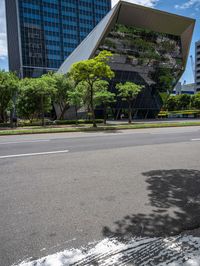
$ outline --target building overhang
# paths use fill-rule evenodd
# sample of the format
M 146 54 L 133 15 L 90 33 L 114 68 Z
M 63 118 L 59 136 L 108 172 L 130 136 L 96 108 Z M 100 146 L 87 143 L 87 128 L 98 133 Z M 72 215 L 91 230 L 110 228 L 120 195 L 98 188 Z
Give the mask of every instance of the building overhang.
M 154 9 L 145 7 L 140 5 L 133 4 L 129 2 L 124 1 L 120 1 L 104 18 L 73 52 L 65 61 L 61 66 L 58 71 L 60 73 L 68 73 L 72 65 L 76 62 L 88 59 L 93 57 L 101 42 L 106 36 L 112 28 L 116 23 L 123 24 L 129 26 L 151 30 L 157 32 L 180 36 L 181 40 L 184 68 L 187 61 L 194 28 L 195 24 L 195 20 L 191 18 L 185 17 Z

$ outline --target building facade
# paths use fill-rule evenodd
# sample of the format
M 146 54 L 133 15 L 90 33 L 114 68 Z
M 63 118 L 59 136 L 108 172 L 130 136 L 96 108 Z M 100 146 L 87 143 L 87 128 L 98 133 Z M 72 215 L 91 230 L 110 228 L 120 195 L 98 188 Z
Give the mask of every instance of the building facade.
M 198 41 L 197 43 L 196 41 L 195 54 L 195 75 L 196 91 L 199 92 L 200 90 L 200 41 Z
M 162 105 L 160 94 L 168 86 L 175 86 L 180 78 L 185 68 L 187 60 L 192 36 L 195 23 L 193 19 L 188 18 L 133 4 L 125 1 L 120 1 L 98 25 L 88 37 L 77 48 L 62 65 L 59 70 L 59 73 L 65 73 L 70 70 L 71 65 L 75 62 L 91 58 L 103 50 L 111 51 L 113 55 L 109 63 L 110 67 L 115 73 L 115 78 L 110 81 L 110 90 L 116 93 L 116 83 L 130 81 L 142 85 L 144 88 L 133 103 L 133 116 L 136 118 L 152 118 L 156 116 Z M 126 103 L 118 97 L 117 101 L 114 105 L 112 109 L 116 118 L 120 117 L 120 113 L 125 113 L 127 109 Z M 96 112 L 100 112 L 100 108 Z
M 194 95 L 196 92 L 196 84 L 194 83 L 187 84 L 185 83 L 181 84 L 181 82 L 178 82 L 173 91 L 173 95 L 178 95 L 183 94 Z
M 7 29 L 8 43 L 9 67 L 10 71 L 15 71 L 22 77 L 36 77 L 40 76 L 48 71 L 56 71 L 64 61 L 71 53 L 102 19 L 108 12 L 111 8 L 111 0 L 26 0 L 5 0 L 6 4 Z

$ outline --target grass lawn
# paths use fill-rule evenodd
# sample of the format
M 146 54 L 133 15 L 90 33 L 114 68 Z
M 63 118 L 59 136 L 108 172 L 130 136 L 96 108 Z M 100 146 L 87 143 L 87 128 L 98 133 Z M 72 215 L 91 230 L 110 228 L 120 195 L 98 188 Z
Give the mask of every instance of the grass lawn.
M 152 123 L 139 123 L 141 124 L 136 123 L 119 125 L 106 125 L 99 124 L 97 128 L 94 128 L 87 124 L 79 126 L 66 126 L 60 127 L 56 126 L 36 127 L 9 129 L 4 129 L 0 130 L 0 135 L 13 135 L 30 134 L 51 133 L 73 132 L 92 132 L 99 131 L 116 130 L 135 129 L 156 128 L 174 127 L 195 126 L 200 126 L 200 122 L 199 121 L 195 122 L 191 121 L 185 122 L 177 121 L 179 122 L 175 122 L 157 123 L 158 122 Z

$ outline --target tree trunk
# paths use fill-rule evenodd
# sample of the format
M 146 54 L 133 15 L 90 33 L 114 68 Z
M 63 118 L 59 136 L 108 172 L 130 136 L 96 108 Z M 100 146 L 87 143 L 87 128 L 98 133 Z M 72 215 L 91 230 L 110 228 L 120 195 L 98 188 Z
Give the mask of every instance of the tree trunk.
M 68 103 L 67 105 L 66 103 L 63 109 L 61 109 L 61 113 L 59 117 L 58 116 L 58 120 L 64 120 L 64 117 L 65 113 L 69 107 Z
M 0 110 L 0 122 L 4 123 L 5 122 L 4 111 L 2 110 Z
M 44 107 L 44 103 L 43 94 L 41 97 L 41 104 L 42 118 L 42 126 L 45 126 L 45 120 Z
M 121 106 L 117 111 L 116 120 L 120 119 L 119 118 L 119 115 L 121 110 Z
M 96 129 L 97 126 L 95 118 L 95 112 L 93 107 L 91 107 L 92 115 L 93 127 L 95 127 Z
M 76 105 L 75 107 L 76 119 L 76 124 L 78 124 L 78 109 Z
M 128 110 L 129 114 L 129 124 L 133 123 L 132 122 L 132 112 L 131 103 L 130 100 L 128 104 L 129 106 L 129 112 Z
M 14 109 L 10 110 L 10 127 L 13 128 L 14 127 L 13 118 L 13 110 Z
M 107 117 L 107 109 L 105 104 L 104 106 L 104 125 L 106 125 Z
M 93 127 L 96 128 L 97 127 L 95 119 L 94 102 L 93 104 L 93 85 L 89 86 L 91 87 L 90 95 L 90 99 L 91 111 L 92 115 Z

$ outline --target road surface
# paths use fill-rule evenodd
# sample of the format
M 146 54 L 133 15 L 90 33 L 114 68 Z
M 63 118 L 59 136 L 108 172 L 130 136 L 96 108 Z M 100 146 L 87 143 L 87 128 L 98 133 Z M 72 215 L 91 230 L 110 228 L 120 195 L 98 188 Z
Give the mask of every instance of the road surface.
M 37 259 L 64 250 L 85 247 L 90 250 L 89 242 L 103 243 L 109 239 L 116 239 L 122 243 L 133 246 L 133 238 L 137 236 L 136 241 L 140 247 L 146 241 L 173 241 L 177 242 L 180 235 L 190 230 L 198 230 L 200 223 L 200 127 L 188 127 L 184 128 L 170 128 L 120 131 L 122 132 L 49 134 L 0 137 L 0 265 L 7 266 L 19 263 L 27 258 Z M 192 239 L 192 245 L 197 247 L 198 239 Z M 142 265 L 141 261 L 134 261 L 135 265 Z M 79 265 L 102 265 L 88 263 Z M 158 246 L 162 246 L 160 242 L 156 242 Z M 105 265 L 111 265 L 107 261 Z

